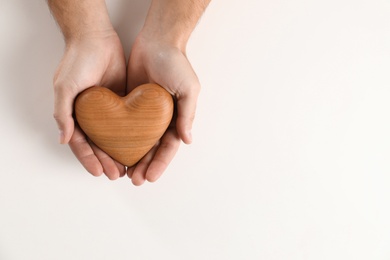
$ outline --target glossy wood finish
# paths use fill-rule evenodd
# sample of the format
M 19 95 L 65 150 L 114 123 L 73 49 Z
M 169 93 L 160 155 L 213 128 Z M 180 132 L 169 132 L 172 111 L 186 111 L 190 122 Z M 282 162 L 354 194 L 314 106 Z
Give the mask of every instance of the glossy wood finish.
M 169 125 L 172 118 L 174 106 L 172 96 L 164 89 L 160 86 L 155 84 L 145 84 L 136 88 L 125 97 L 120 97 L 107 88 L 99 87 L 91 87 L 80 94 L 77 98 L 75 104 L 75 110 L 77 121 L 81 128 L 92 141 L 100 148 L 113 158 L 124 165 L 131 166 L 138 162 L 157 142 L 164 133 Z

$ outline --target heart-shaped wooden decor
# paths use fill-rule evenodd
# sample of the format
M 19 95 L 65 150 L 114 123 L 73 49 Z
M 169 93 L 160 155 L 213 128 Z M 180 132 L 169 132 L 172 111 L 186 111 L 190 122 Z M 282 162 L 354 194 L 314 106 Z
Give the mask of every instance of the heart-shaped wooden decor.
M 75 113 L 78 124 L 85 133 L 98 147 L 104 151 L 114 159 L 126 166 L 131 166 L 135 164 L 154 146 L 164 133 L 172 120 L 174 106 L 172 97 L 167 91 L 157 84 L 144 84 L 136 88 L 125 97 L 120 97 L 107 88 L 94 86 L 81 93 L 77 98 L 75 104 Z

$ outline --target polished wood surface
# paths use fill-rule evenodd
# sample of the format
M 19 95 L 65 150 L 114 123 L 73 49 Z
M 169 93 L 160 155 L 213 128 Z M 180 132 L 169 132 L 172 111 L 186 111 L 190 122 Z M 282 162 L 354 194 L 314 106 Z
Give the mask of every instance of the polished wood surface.
M 94 86 L 81 93 L 77 98 L 75 104 L 75 112 L 77 121 L 81 128 L 94 143 L 114 159 L 126 166 L 131 166 L 138 162 L 157 142 L 164 133 L 169 125 L 172 118 L 174 105 L 172 97 L 167 91 L 157 84 L 144 84 L 136 88 L 125 97 L 120 97 L 107 88 Z

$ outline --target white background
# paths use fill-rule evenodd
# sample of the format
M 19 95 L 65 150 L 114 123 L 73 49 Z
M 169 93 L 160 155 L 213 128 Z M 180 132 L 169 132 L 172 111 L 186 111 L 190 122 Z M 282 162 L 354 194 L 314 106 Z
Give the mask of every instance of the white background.
M 192 146 L 182 146 L 169 168 L 157 183 L 134 187 L 127 177 L 113 182 L 104 177 L 96 178 L 89 175 L 76 160 L 68 147 L 57 144 L 57 130 L 52 115 L 53 106 L 52 75 L 62 55 L 64 45 L 61 36 L 43 0 L 0 0 L 0 131 L 1 135 L 0 202 L 0 260 L 177 259 L 263 259 L 267 260 L 324 259 L 390 259 L 390 101 L 390 2 L 386 0 L 273 1 L 257 0 L 215 0 L 209 7 L 192 36 L 188 48 L 188 55 L 202 83 Z M 117 29 L 128 53 L 135 36 L 142 25 L 149 1 L 109 0 L 108 4 L 112 21 Z

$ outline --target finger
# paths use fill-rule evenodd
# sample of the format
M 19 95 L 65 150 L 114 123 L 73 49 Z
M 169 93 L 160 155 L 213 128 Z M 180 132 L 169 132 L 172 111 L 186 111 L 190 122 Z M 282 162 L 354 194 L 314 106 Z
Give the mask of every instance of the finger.
M 107 177 L 111 180 L 115 180 L 119 178 L 122 171 L 118 168 L 118 164 L 108 155 L 94 144 L 91 141 L 90 143 L 93 151 L 100 162 L 103 168 L 103 171 Z
M 72 136 L 74 129 L 74 121 L 72 116 L 73 110 L 73 101 L 76 95 L 72 92 L 71 88 L 67 88 L 62 85 L 56 85 L 54 88 L 54 113 L 53 115 L 57 123 L 59 131 L 59 141 L 62 145 L 68 143 Z
M 132 178 L 132 176 L 136 166 L 135 164 L 134 166 L 130 167 L 127 168 L 127 175 L 131 180 Z
M 180 139 L 175 130 L 173 128 L 172 131 L 168 130 L 164 135 L 154 156 L 147 170 L 146 175 L 146 180 L 150 182 L 154 182 L 159 179 L 162 174 L 166 169 L 176 153 L 180 145 Z
M 87 141 L 85 136 L 78 127 L 76 127 L 72 136 L 69 142 L 69 146 L 76 157 L 88 172 L 95 176 L 100 176 L 103 172 L 103 167 L 94 153 L 91 147 Z
M 189 144 L 192 142 L 192 133 L 191 135 L 192 125 L 195 117 L 196 109 L 196 105 L 200 89 L 199 83 L 195 83 L 192 87 L 188 88 L 190 90 L 185 93 L 181 95 L 177 95 L 177 119 L 176 123 L 177 131 L 181 139 L 184 143 Z
M 155 153 L 157 149 L 157 145 L 156 145 L 139 161 L 135 167 L 131 177 L 133 185 L 139 186 L 143 184 L 145 182 L 146 178 L 145 179 L 147 169 L 148 169 L 150 163 L 153 158 Z
M 116 161 L 115 162 L 115 163 L 119 171 L 120 175 L 119 177 L 121 178 L 125 176 L 126 174 L 126 166 L 125 166 L 120 163 Z

